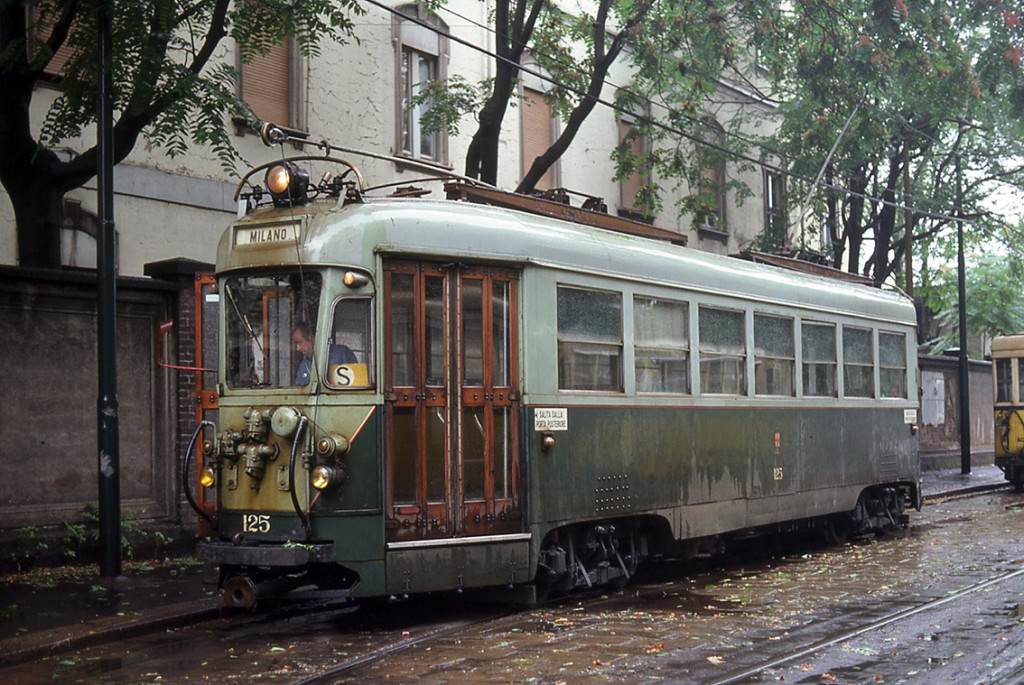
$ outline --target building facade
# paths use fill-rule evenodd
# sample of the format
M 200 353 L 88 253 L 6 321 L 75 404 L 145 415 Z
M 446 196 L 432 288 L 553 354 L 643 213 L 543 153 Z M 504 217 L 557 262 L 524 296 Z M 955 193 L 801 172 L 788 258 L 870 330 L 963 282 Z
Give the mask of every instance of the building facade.
M 355 39 L 346 44 L 324 43 L 319 57 L 304 57 L 289 40 L 249 64 L 240 64 L 237 47 L 225 38 L 218 57 L 239 68 L 238 91 L 261 120 L 274 122 L 292 132 L 357 149 L 415 159 L 462 172 L 475 121 L 465 116 L 456 134 L 424 132 L 425 107 L 410 104 L 429 81 L 457 78 L 474 85 L 494 75 L 494 34 L 489 24 L 494 2 L 454 0 L 433 15 L 412 4 L 395 3 L 391 12 L 371 4 L 355 21 Z M 114 170 L 118 272 L 125 276 L 142 276 L 145 263 L 178 257 L 210 261 L 220 234 L 235 212 L 233 196 L 238 174 L 225 172 L 213 151 L 195 147 L 175 158 L 141 140 L 129 157 Z M 727 182 L 739 181 L 751 191 L 747 198 L 729 190 L 722 193 L 712 219 L 677 214 L 676 201 L 691 189 L 664 182 L 664 210 L 652 220 L 656 226 L 689 235 L 692 247 L 722 253 L 736 253 L 785 216 L 785 184 L 779 174 L 729 160 L 711 165 L 702 175 L 702 183 L 724 188 Z M 538 184 L 539 189 L 562 187 L 605 199 L 610 211 L 628 215 L 635 207 L 640 176 L 617 182 L 611 153 L 629 130 L 630 118 L 604 104 L 613 101 L 616 88 L 629 87 L 630 73 L 622 57 L 610 72 L 601 100 L 567 151 Z M 544 99 L 544 92 L 555 86 L 532 67 L 517 83 L 517 100 L 507 112 L 500 137 L 498 186 L 513 189 L 535 158 L 557 137 L 562 125 Z M 94 266 L 96 187 L 91 183 L 68 194 L 65 205 L 63 264 L 88 268 Z M 718 131 L 723 142 L 728 123 L 741 111 L 764 113 L 759 126 L 771 127 L 771 109 L 751 92 L 723 81 L 709 106 L 708 130 Z M 354 159 L 372 185 L 419 176 L 420 172 L 396 162 Z M 18 264 L 13 212 L 5 192 L 0 192 L 0 264 Z M 233 141 L 247 163 L 259 164 L 282 153 L 268 150 L 242 122 L 235 122 Z M 41 122 L 55 93 L 43 86 L 34 101 L 34 119 Z M 93 140 L 69 141 L 66 149 L 85 149 Z

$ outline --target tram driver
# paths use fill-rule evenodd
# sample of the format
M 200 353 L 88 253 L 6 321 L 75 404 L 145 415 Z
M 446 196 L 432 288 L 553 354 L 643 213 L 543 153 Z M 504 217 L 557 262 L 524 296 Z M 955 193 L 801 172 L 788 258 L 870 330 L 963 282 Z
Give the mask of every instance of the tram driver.
M 300 355 L 300 360 L 296 370 L 294 385 L 303 386 L 308 383 L 312 374 L 312 363 L 315 335 L 306 322 L 299 322 L 294 328 L 291 338 L 294 349 Z M 343 344 L 332 343 L 330 347 L 328 364 L 331 366 L 357 363 L 357 358 L 350 348 Z

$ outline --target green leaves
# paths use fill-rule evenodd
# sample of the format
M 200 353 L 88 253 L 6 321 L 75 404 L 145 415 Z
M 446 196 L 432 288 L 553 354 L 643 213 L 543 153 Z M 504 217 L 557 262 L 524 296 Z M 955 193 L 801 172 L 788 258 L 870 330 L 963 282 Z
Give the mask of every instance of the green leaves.
M 802 0 L 779 11 L 771 0 L 744 0 L 739 10 L 753 28 L 752 37 L 760 60 L 768 67 L 766 94 L 779 102 L 780 128 L 763 143 L 779 152 L 797 174 L 816 177 L 833 145 L 837 147 L 827 170 L 835 184 L 867 197 L 820 190 L 812 193 L 808 215 L 835 216 L 830 232 L 836 237 L 832 256 L 836 265 L 871 276 L 878 284 L 894 277 L 902 258 L 903 211 L 879 200 L 914 207 L 914 238 L 929 241 L 914 248 L 918 255 L 956 225 L 935 215 L 957 212 L 955 161 L 958 155 L 964 172 L 964 213 L 977 219 L 971 225 L 986 234 L 999 219 L 983 201 L 999 183 L 1024 187 L 1024 177 L 1011 161 L 1023 155 L 1024 110 L 1015 103 L 1024 103 L 1021 68 L 1014 58 L 1024 41 L 1017 11 L 999 0 L 963 4 L 937 0 L 856 0 L 839 4 L 822 0 Z M 904 193 L 904 146 L 909 154 L 910 193 Z M 790 183 L 790 197 L 802 197 L 809 191 L 805 183 Z M 842 125 L 856 108 L 849 130 L 841 136 Z
M 420 121 L 423 133 L 428 135 L 442 130 L 451 135 L 455 135 L 458 131 L 459 122 L 462 116 L 477 109 L 485 99 L 489 84 L 485 83 L 475 86 L 469 83 L 461 75 L 455 75 L 444 81 L 439 80 L 431 81 L 410 99 L 410 107 L 428 106 Z
M 965 275 L 967 292 L 966 307 L 967 328 L 971 335 L 984 334 L 990 336 L 1024 332 L 1024 270 L 1021 258 L 1016 255 L 991 254 L 976 259 Z M 934 342 L 933 353 L 939 353 L 958 344 L 959 332 L 957 285 L 957 272 L 955 268 L 944 268 L 937 271 L 935 280 L 927 290 L 927 303 L 930 309 L 938 313 L 937 318 L 945 333 Z
M 233 87 L 237 74 L 230 64 L 211 60 L 224 38 L 233 38 L 245 64 L 292 36 L 303 55 L 316 56 L 324 40 L 346 41 L 355 37 L 352 17 L 364 12 L 356 0 L 202 0 L 186 4 L 172 0 L 152 0 L 114 3 L 113 34 L 114 105 L 119 130 L 142 130 L 153 143 L 173 156 L 183 153 L 190 144 L 209 145 L 228 167 L 238 159 L 225 126 L 233 118 L 252 118 Z M 41 145 L 52 148 L 81 135 L 95 120 L 97 71 L 96 0 L 40 0 L 23 39 L 28 46 L 28 66 L 37 80 L 55 53 L 43 40 L 67 27 L 67 38 L 59 46 L 68 57 L 56 82 L 59 93 L 46 114 L 39 140 Z M 16 69 L 21 56 L 16 39 L 0 46 L 0 72 Z

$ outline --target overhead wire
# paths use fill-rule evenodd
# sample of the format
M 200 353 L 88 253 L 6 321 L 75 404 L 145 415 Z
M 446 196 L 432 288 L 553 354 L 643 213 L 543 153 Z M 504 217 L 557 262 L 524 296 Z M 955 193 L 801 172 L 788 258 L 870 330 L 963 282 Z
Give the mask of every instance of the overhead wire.
M 365 0 L 367 4 L 377 7 L 405 21 L 410 22 L 487 56 L 507 63 L 522 72 L 541 79 L 557 87 L 620 113 L 643 121 L 651 126 L 721 153 L 736 160 L 745 162 L 812 185 L 815 180 L 807 176 L 751 156 L 692 134 L 616 104 L 604 98 L 592 96 L 543 72 L 521 64 L 474 44 L 468 40 L 444 31 L 417 17 L 406 14 L 377 0 Z M 820 182 L 817 186 L 849 196 L 865 200 L 874 204 L 912 212 L 918 216 L 931 219 L 958 222 L 968 222 L 965 218 L 911 206 L 863 193 L 829 182 Z

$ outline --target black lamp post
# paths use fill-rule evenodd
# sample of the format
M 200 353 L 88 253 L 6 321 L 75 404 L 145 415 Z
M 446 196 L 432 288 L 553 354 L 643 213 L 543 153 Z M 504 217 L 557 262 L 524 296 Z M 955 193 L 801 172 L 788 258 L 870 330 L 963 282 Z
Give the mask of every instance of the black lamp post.
M 116 327 L 116 264 L 113 207 L 112 43 L 111 34 L 113 0 L 103 0 L 98 8 L 98 55 L 99 87 L 97 109 L 98 145 L 97 174 L 99 223 L 97 245 L 98 451 L 98 489 L 99 539 L 101 550 L 100 576 L 115 577 L 121 574 L 120 539 L 120 498 L 119 425 L 117 392 Z

